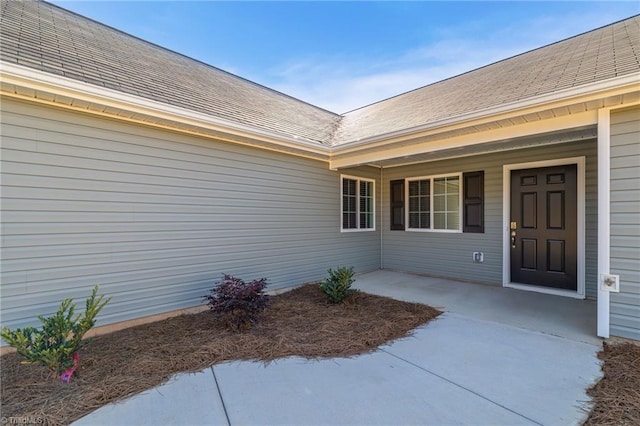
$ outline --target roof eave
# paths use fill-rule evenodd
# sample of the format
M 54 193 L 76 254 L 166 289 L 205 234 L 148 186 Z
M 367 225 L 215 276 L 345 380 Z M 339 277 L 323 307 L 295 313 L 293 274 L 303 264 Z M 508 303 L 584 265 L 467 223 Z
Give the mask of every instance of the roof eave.
M 128 118 L 122 113 L 129 113 L 132 121 L 136 121 L 134 117 L 158 118 L 162 123 L 172 123 L 204 129 L 218 133 L 252 140 L 278 148 L 303 151 L 328 161 L 331 148 L 321 143 L 267 130 L 155 101 L 141 97 L 98 86 L 61 76 L 2 61 L 0 61 L 0 73 L 3 86 L 11 85 L 32 90 L 35 96 L 39 93 L 46 94 L 61 99 L 65 99 L 65 102 L 60 102 L 60 106 L 69 106 L 73 101 L 93 107 L 86 112 L 94 112 L 103 106 L 104 110 L 119 111 L 114 116 L 121 119 Z M 151 120 L 145 119 L 144 124 L 153 124 Z M 176 126 L 176 131 L 181 131 L 180 126 Z
M 158 127 L 165 127 L 181 132 L 193 133 L 234 143 L 242 143 L 268 149 L 328 162 L 333 169 L 336 165 L 349 166 L 360 164 L 355 157 L 360 157 L 360 151 L 378 150 L 377 157 L 385 157 L 385 151 L 397 145 L 424 137 L 437 138 L 449 132 L 479 128 L 489 123 L 495 124 L 501 121 L 524 117 L 555 108 L 582 105 L 606 98 L 620 96 L 638 91 L 639 72 L 502 105 L 444 119 L 400 131 L 388 133 L 361 140 L 331 146 L 286 135 L 170 105 L 60 76 L 5 62 L 0 62 L 0 70 L 3 93 L 18 97 L 35 99 L 38 94 L 47 94 L 43 102 Z M 30 95 L 6 93 L 7 87 L 29 88 Z M 353 156 L 353 160 L 345 160 Z
M 357 149 L 363 146 L 383 145 L 438 132 L 456 127 L 466 127 L 480 124 L 484 122 L 496 121 L 511 117 L 520 116 L 556 107 L 561 104 L 568 105 L 580 102 L 588 102 L 606 96 L 614 96 L 637 90 L 640 79 L 640 71 L 626 75 L 562 90 L 522 100 L 459 115 L 398 131 L 391 132 L 357 140 L 333 144 L 333 153 L 346 153 Z

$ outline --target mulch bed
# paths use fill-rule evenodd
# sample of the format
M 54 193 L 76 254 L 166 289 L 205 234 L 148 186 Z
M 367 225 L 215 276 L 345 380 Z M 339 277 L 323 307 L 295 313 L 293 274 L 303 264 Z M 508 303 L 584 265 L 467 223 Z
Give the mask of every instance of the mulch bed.
M 360 292 L 349 298 L 345 304 L 330 305 L 316 285 L 307 285 L 273 297 L 258 326 L 244 333 L 230 333 L 207 311 L 197 314 L 180 316 L 149 324 L 134 327 L 97 337 L 80 352 L 80 367 L 69 385 L 53 378 L 45 367 L 20 365 L 21 358 L 14 353 L 0 357 L 0 392 L 2 399 L 2 416 L 37 419 L 40 424 L 67 424 L 102 406 L 161 384 L 177 373 L 199 371 L 214 364 L 231 360 L 257 360 L 267 362 L 283 357 L 298 356 L 309 358 L 346 357 L 373 351 L 386 342 L 409 335 L 412 330 L 438 316 L 441 312 L 426 305 L 404 302 Z
M 613 425 L 620 426 L 624 425 L 635 426 L 640 425 L 640 345 L 632 343 L 605 344 L 598 356 L 603 362 L 602 368 L 604 375 L 602 379 L 587 391 L 594 405 L 584 426 L 604 425 Z

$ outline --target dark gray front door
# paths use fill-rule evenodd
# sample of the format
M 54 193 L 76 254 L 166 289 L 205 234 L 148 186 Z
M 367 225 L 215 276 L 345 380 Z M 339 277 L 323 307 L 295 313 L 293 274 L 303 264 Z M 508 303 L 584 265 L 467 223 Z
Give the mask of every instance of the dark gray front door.
M 567 165 L 533 169 L 515 170 L 511 172 L 511 220 L 510 226 L 511 282 L 571 290 L 577 290 L 577 165 Z

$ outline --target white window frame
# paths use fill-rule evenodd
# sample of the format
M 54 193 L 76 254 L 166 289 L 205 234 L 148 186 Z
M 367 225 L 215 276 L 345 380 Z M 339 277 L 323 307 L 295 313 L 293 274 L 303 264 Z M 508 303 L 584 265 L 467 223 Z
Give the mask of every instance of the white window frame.
M 373 179 L 341 174 L 340 177 L 340 228 L 341 232 L 361 232 L 376 231 L 376 195 L 375 180 Z M 356 222 L 357 228 L 343 228 L 343 210 L 344 206 L 343 199 L 343 179 L 356 180 Z M 360 228 L 360 181 L 365 182 L 370 182 L 372 185 L 372 228 Z
M 405 215 L 406 231 L 411 232 L 425 232 L 448 233 L 462 233 L 463 227 L 463 189 L 462 172 L 455 173 L 436 175 L 405 178 Z M 459 225 L 457 229 L 434 229 L 434 180 L 440 178 L 449 178 L 452 177 L 457 177 L 459 181 L 459 199 L 458 201 Z M 409 200 L 409 182 L 427 180 L 430 180 L 430 195 L 429 204 L 430 212 L 429 216 L 430 220 L 430 228 L 411 228 L 409 218 L 410 209 Z

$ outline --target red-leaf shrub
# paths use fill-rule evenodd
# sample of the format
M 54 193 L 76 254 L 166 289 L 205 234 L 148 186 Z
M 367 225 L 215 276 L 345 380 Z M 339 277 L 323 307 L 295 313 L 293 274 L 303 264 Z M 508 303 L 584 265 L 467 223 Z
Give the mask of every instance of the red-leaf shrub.
M 241 279 L 225 274 L 222 280 L 211 290 L 211 294 L 203 297 L 207 300 L 211 310 L 224 322 L 228 329 L 236 332 L 249 329 L 258 322 L 260 313 L 267 307 L 270 297 L 263 292 L 268 282 L 266 278 L 251 281 L 247 283 Z

